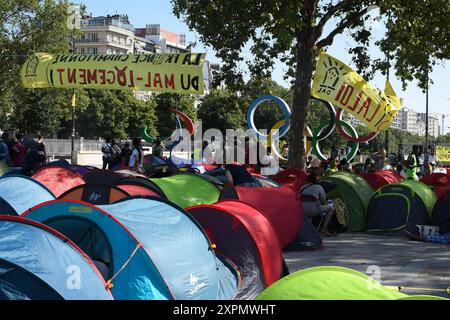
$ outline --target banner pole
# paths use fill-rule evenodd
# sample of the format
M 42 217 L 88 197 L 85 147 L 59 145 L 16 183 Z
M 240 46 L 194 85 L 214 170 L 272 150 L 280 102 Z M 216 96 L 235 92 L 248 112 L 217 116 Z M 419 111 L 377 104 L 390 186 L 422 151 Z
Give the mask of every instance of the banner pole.
M 72 104 L 72 125 L 71 146 L 71 163 L 72 165 L 76 164 L 75 143 L 76 129 L 75 116 L 76 111 L 75 107 L 76 103 L 75 89 L 73 89 Z M 75 54 L 75 30 L 74 28 L 72 35 L 72 54 Z

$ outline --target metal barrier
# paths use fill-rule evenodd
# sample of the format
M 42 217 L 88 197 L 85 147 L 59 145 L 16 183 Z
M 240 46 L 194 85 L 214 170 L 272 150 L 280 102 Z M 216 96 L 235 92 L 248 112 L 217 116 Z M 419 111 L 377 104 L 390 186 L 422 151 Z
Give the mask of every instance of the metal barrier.
M 57 157 L 71 157 L 71 146 L 72 142 L 71 139 L 45 139 L 46 148 L 46 152 L 48 156 Z M 96 140 L 92 140 L 77 139 L 75 142 L 75 151 L 100 151 L 101 153 L 101 148 L 103 141 Z

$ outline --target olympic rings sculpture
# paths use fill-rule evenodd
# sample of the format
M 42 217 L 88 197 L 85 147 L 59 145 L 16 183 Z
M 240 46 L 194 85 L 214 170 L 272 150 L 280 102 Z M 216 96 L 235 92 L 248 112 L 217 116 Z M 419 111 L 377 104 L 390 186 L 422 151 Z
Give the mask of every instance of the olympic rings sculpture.
M 191 136 L 195 133 L 194 123 L 186 114 L 174 108 L 169 108 L 169 112 L 176 115 L 176 129 L 178 132 L 178 138 L 175 142 L 165 147 L 170 150 L 174 148 L 178 144 L 181 142 L 183 133 L 182 130 L 181 119 L 186 124 L 187 130 Z M 145 127 L 142 134 L 144 140 L 149 143 L 152 143 L 158 139 L 152 136 L 148 133 L 148 129 L 149 128 Z M 160 139 L 161 142 L 170 141 L 173 135 Z
M 282 160 L 287 160 L 279 154 L 276 142 L 287 134 L 290 129 L 290 124 L 291 110 L 285 101 L 278 97 L 268 95 L 256 99 L 250 106 L 247 113 L 247 120 L 248 128 L 254 131 L 257 136 L 260 140 L 267 141 L 272 150 L 277 157 Z M 327 160 L 321 151 L 319 143 L 329 137 L 336 129 L 339 134 L 351 144 L 351 151 L 346 160 L 350 161 L 354 159 L 359 149 L 359 143 L 371 141 L 378 136 L 379 132 L 373 132 L 366 136 L 360 138 L 355 128 L 349 123 L 343 120 L 343 109 L 336 110 L 332 104 L 326 101 L 320 100 L 324 103 L 328 110 L 330 115 L 330 120 L 321 122 L 318 128 L 312 132 L 308 126 L 306 129 L 307 140 L 306 151 L 307 155 L 312 152 L 321 160 Z M 262 134 L 256 127 L 254 120 L 256 109 L 268 101 L 272 101 L 280 106 L 284 114 L 284 119 L 275 124 L 268 135 Z

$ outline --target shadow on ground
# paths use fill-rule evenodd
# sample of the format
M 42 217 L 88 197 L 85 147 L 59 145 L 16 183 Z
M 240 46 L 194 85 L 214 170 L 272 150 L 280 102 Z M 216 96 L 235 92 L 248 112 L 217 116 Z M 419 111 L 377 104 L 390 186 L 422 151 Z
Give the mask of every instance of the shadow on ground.
M 356 270 L 371 276 L 387 286 L 395 286 L 436 289 L 441 291 L 405 290 L 401 292 L 409 294 L 432 295 L 444 297 L 449 297 L 446 291 L 450 284 L 450 245 L 416 242 L 410 241 L 402 236 L 385 236 L 360 233 L 356 234 L 342 234 L 338 237 L 324 238 L 325 250 L 309 252 L 293 252 L 284 254 L 290 273 L 309 268 L 320 266 L 340 266 Z

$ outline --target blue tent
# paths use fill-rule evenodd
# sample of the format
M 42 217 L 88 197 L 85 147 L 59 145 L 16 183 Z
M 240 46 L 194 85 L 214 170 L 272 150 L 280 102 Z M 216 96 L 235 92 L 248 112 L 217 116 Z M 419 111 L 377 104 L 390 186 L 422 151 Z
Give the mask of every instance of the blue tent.
M 78 248 L 66 238 L 48 227 L 26 219 L 8 216 L 0 216 L 0 300 L 58 300 L 62 299 L 73 300 L 112 300 L 112 295 L 105 286 L 105 282 L 91 260 Z
M 50 201 L 56 199 L 52 192 L 43 185 L 37 181 L 28 177 L 22 176 L 8 176 L 10 175 L 0 178 L 0 214 L 5 215 L 11 215 L 16 216 L 21 214 L 30 208 L 44 202 Z
M 238 290 L 238 276 L 236 271 L 230 264 L 216 257 L 205 234 L 190 215 L 166 200 L 157 198 L 132 198 L 110 205 L 102 206 L 98 208 L 85 203 L 73 201 L 55 201 L 34 209 L 24 215 L 25 217 L 48 225 L 66 235 L 78 245 L 92 258 L 105 264 L 108 269 L 107 279 L 112 280 L 112 293 L 115 299 L 124 300 L 144 299 L 149 300 L 199 300 L 232 299 Z

